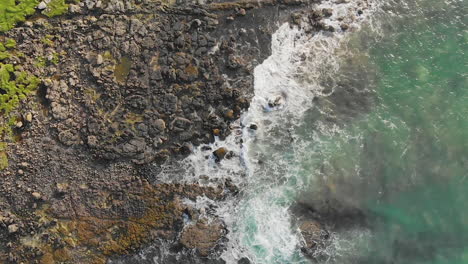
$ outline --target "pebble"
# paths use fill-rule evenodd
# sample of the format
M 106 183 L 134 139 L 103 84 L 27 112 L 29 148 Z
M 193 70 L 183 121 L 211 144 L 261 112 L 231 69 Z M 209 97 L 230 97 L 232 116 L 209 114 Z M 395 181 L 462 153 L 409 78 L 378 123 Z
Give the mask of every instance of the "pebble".
M 258 128 L 258 126 L 256 124 L 252 124 L 248 127 L 253 130 L 257 130 Z
M 42 2 L 41 1 L 37 7 L 39 10 L 43 10 L 47 8 L 47 4 L 43 1 Z
M 39 200 L 40 200 L 42 196 L 41 195 L 41 194 L 37 192 L 33 192 L 32 195 L 34 199 Z
M 28 122 L 32 122 L 33 117 L 32 113 L 27 113 L 25 117 L 25 120 Z
M 102 55 L 99 54 L 97 57 L 96 63 L 97 65 L 101 65 L 104 61 Z
M 242 8 L 240 10 L 239 8 L 238 14 L 242 16 L 245 16 L 246 14 L 246 10 Z
M 8 226 L 8 231 L 10 234 L 15 233 L 17 232 L 19 228 L 17 224 L 12 224 Z

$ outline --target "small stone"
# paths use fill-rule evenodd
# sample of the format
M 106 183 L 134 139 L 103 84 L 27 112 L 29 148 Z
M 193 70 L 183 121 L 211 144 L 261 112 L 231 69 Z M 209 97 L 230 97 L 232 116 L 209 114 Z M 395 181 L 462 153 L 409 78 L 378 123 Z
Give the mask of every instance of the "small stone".
M 17 224 L 12 224 L 8 226 L 8 231 L 10 234 L 15 233 L 17 232 L 19 228 Z
M 341 24 L 340 26 L 343 31 L 345 31 L 349 29 L 349 25 L 347 24 Z
M 56 186 L 56 192 L 60 194 L 63 194 L 67 192 L 68 184 L 66 183 L 57 183 Z
M 97 146 L 99 142 L 96 136 L 91 135 L 87 137 L 87 142 L 90 147 L 95 147 Z
M 255 124 L 252 124 L 248 127 L 252 130 L 257 130 L 258 128 L 259 127 Z
M 70 4 L 69 7 L 69 12 L 72 13 L 77 13 L 81 12 L 81 7 L 78 5 Z
M 31 122 L 32 122 L 33 117 L 32 113 L 27 113 L 25 117 L 25 120 L 30 123 Z
M 42 196 L 41 195 L 41 194 L 37 192 L 33 192 L 32 195 L 35 200 L 40 200 Z
M 220 134 L 220 129 L 213 129 L 213 134 L 217 136 L 221 135 Z
M 17 121 L 15 125 L 18 129 L 19 128 L 23 127 L 23 122 L 19 121 L 18 122 Z
M 97 57 L 96 62 L 97 65 L 101 65 L 104 61 L 103 56 L 99 54 Z
M 20 175 L 23 175 L 24 173 L 24 171 L 20 169 L 16 172 Z
M 225 117 L 229 119 L 233 119 L 234 117 L 234 112 L 233 110 L 229 110 L 225 112 Z
M 238 12 L 238 15 L 243 16 L 247 15 L 246 14 L 246 10 L 242 8 L 240 8 Z
M 161 119 L 157 119 L 154 123 L 155 127 L 160 131 L 164 131 L 166 129 L 166 125 L 165 121 Z
M 41 1 L 37 7 L 39 10 L 43 10 L 47 8 L 47 4 L 43 1 L 42 2 Z

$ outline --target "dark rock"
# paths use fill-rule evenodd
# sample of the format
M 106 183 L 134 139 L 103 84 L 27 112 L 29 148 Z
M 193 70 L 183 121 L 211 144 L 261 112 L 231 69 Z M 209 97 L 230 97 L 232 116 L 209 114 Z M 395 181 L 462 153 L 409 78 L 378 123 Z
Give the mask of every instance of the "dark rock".
M 241 264 L 251 264 L 251 262 L 248 258 L 244 257 L 242 258 L 236 263 Z
M 258 128 L 258 126 L 256 124 L 252 124 L 248 127 L 253 130 L 257 130 Z

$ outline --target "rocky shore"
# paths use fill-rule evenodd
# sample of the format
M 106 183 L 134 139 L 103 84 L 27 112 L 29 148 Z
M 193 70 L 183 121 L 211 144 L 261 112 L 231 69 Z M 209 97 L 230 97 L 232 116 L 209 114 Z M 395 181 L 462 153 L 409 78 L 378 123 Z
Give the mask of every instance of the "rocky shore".
M 130 255 L 145 246 L 163 244 L 173 251 L 186 252 L 186 259 L 173 263 L 224 263 L 218 260 L 227 231 L 221 220 L 184 202 L 205 196 L 218 201 L 237 195 L 239 188 L 227 180 L 213 187 L 196 184 L 163 184 L 148 176 L 148 171 L 170 159 L 180 159 L 190 154 L 194 146 L 211 142 L 217 137 L 222 139 L 230 134 L 230 124 L 246 110 L 253 95 L 253 68 L 270 55 L 270 36 L 281 23 L 307 24 L 308 31 L 335 30 L 321 23 L 333 10 L 314 10 L 314 1 L 301 0 L 227 1 L 190 2 L 137 0 L 129 1 L 85 1 L 69 5 L 68 14 L 50 19 L 37 13 L 1 36 L 2 40 L 12 39 L 16 42 L 8 57 L 1 60 L 2 65 L 14 65 L 15 70 L 6 74 L 12 80 L 18 80 L 17 71 L 22 71 L 41 80 L 35 92 L 20 103 L 1 123 L 11 132 L 2 134 L 4 144 L 0 145 L 0 158 L 9 162 L 0 173 L 0 263 L 106 263 L 112 259 L 117 263 L 146 263 Z M 225 157 L 227 150 L 211 150 L 219 161 Z M 305 223 L 306 229 L 313 229 L 313 223 Z M 313 240 L 316 235 L 307 233 L 305 237 Z

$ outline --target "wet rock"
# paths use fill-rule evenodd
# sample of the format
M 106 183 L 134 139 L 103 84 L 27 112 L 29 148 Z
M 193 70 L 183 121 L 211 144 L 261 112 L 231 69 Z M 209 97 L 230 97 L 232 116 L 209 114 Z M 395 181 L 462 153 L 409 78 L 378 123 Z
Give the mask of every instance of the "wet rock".
M 251 262 L 248 258 L 244 257 L 242 258 L 236 263 L 241 264 L 251 264 Z
M 348 30 L 349 28 L 349 24 L 344 23 L 340 25 L 340 28 L 344 31 Z
M 268 107 L 272 109 L 277 109 L 284 105 L 285 101 L 285 97 L 283 95 L 279 95 L 269 99 L 268 102 Z
M 259 127 L 255 124 L 252 124 L 248 127 L 252 130 L 257 130 L 258 128 Z
M 219 148 L 213 152 L 213 154 L 215 158 L 216 161 L 219 162 L 223 159 L 224 159 L 226 155 L 228 152 L 227 148 L 223 147 L 222 147 L 220 148 Z
M 200 220 L 195 224 L 185 227 L 180 238 L 180 242 L 184 247 L 197 250 L 200 256 L 205 257 L 209 256 L 210 254 L 218 244 L 218 241 L 223 237 L 224 233 L 224 227 L 220 221 L 216 221 L 209 223 L 206 221 Z
M 313 256 L 315 251 L 321 248 L 323 248 L 328 241 L 330 235 L 327 230 L 325 230 L 319 222 L 314 220 L 304 220 L 300 222 L 299 227 L 300 232 L 303 239 L 303 243 L 301 249 L 302 251 L 310 256 Z

